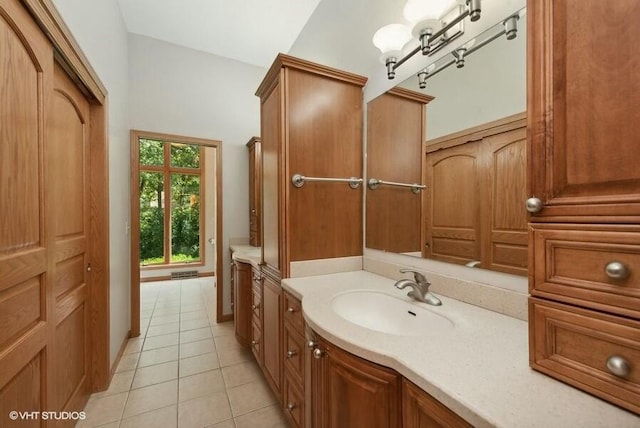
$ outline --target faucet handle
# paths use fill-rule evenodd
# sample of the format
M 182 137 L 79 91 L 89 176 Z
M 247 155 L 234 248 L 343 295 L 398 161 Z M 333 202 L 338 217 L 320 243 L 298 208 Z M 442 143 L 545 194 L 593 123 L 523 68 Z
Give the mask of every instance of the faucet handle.
M 420 284 L 430 285 L 430 283 L 424 275 L 424 274 L 418 271 L 408 268 L 401 268 L 399 273 L 412 273 L 414 274 L 414 278 L 417 283 Z

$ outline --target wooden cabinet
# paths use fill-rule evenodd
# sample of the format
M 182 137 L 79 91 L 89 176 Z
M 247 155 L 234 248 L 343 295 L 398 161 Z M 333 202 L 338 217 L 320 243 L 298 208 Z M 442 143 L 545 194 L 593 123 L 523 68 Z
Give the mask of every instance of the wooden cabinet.
M 349 427 L 353 426 L 423 428 L 446 427 L 456 428 L 471 427 L 466 421 L 414 384 L 393 370 L 360 358 L 343 350 L 318 336 L 314 338 L 315 347 L 312 351 L 311 368 L 311 418 L 314 427 Z
M 283 407 L 291 426 L 301 428 L 305 426 L 306 406 L 305 393 L 305 364 L 307 360 L 307 355 L 304 336 L 304 323 L 302 312 L 301 302 L 290 293 L 284 292 L 283 297 L 283 347 L 284 372 L 283 385 Z
M 425 257 L 455 263 L 465 264 L 471 261 L 480 261 L 479 267 L 521 275 L 527 275 L 527 247 L 528 239 L 526 214 L 522 207 L 526 197 L 526 119 L 524 114 L 519 114 L 428 142 L 425 166 L 425 182 L 427 186 L 425 202 Z
M 640 65 L 640 57 L 628 54 L 640 32 L 633 17 L 640 13 L 640 0 L 625 0 L 609 3 L 558 1 L 528 2 L 528 39 L 529 183 L 527 208 L 530 212 L 530 308 L 530 363 L 533 368 L 634 412 L 640 413 L 639 366 L 640 274 L 638 270 L 640 259 L 640 174 L 637 136 L 640 130 L 640 98 L 628 94 L 639 94 L 640 82 L 632 76 Z M 591 30 L 595 26 L 606 32 L 625 31 L 621 43 L 611 44 Z
M 252 274 L 252 280 L 251 329 L 250 343 L 252 352 L 258 363 L 262 367 L 263 365 L 263 342 L 262 338 L 263 320 L 263 305 L 262 298 L 263 278 L 259 269 L 253 267 Z
M 314 379 L 316 382 L 313 386 L 313 418 L 317 427 L 329 427 L 333 428 L 363 426 L 375 428 L 402 427 L 401 400 L 401 377 L 395 371 L 359 358 L 318 337 L 317 339 L 316 356 L 313 360 Z
M 289 278 L 290 262 L 362 255 L 362 188 L 353 189 L 346 183 L 324 182 L 307 182 L 300 188 L 294 186 L 291 178 L 295 174 L 311 177 L 346 178 L 362 176 L 362 89 L 366 78 L 281 54 L 276 59 L 256 92 L 261 102 L 262 198 L 262 232 L 263 270 L 272 272 L 276 278 Z
M 261 246 L 261 187 L 261 180 L 262 176 L 261 169 L 261 141 L 259 137 L 252 137 L 246 145 L 249 153 L 249 234 L 251 246 Z
M 251 338 L 251 332 L 252 312 L 251 307 L 253 296 L 252 277 L 252 268 L 250 264 L 237 261 L 234 261 L 233 266 L 234 306 L 233 310 L 234 318 L 235 335 L 238 342 L 245 346 L 249 345 Z
M 402 385 L 402 396 L 403 428 L 471 428 L 472 426 L 463 419 L 411 382 L 403 378 Z
M 425 126 L 426 106 L 434 97 L 402 88 L 395 88 L 367 103 L 367 180 L 374 179 L 407 184 L 423 184 L 422 158 L 425 148 L 426 133 Z M 366 217 L 366 247 L 397 253 L 421 253 L 422 245 L 422 192 L 413 192 L 411 188 L 386 185 L 380 185 L 374 190 L 370 186 L 367 190 Z M 402 207 L 402 215 L 398 215 L 398 207 Z
M 280 396 L 282 381 L 282 366 L 283 360 L 281 355 L 282 343 L 282 327 L 281 312 L 282 290 L 279 282 L 268 275 L 264 275 L 262 292 L 263 322 L 262 327 L 263 371 L 270 385 L 278 397 Z

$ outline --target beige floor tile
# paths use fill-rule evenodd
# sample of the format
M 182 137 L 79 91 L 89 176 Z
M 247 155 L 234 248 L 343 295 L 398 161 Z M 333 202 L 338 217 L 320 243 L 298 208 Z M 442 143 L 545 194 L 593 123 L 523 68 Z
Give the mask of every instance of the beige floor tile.
M 171 381 L 134 390 L 129 393 L 129 397 L 126 404 L 123 417 L 126 418 L 139 414 L 162 408 L 177 403 L 177 394 L 178 384 L 177 380 Z
M 181 321 L 180 324 L 180 331 L 185 331 L 198 329 L 206 327 L 209 327 L 209 322 L 207 318 L 203 319 L 198 319 Z
M 171 361 L 169 362 L 150 366 L 137 369 L 130 389 L 135 389 L 164 382 L 178 378 L 178 361 Z
M 225 386 L 220 369 L 216 369 L 200 373 L 192 376 L 184 377 L 179 379 L 179 390 L 178 394 L 179 402 L 187 401 L 192 399 L 210 395 L 217 392 L 221 392 L 225 391 Z
M 170 406 L 144 413 L 122 420 L 119 428 L 140 428 L 144 427 L 163 428 L 177 428 L 177 405 Z
M 143 349 L 144 351 L 156 349 L 169 346 L 178 345 L 179 341 L 179 333 L 170 333 L 170 334 L 155 336 L 146 338 L 144 344 Z
M 135 353 L 133 354 L 122 355 L 119 362 L 115 372 L 117 373 L 125 371 L 134 370 L 137 366 L 138 361 L 141 353 Z
M 202 303 L 198 303 L 196 304 L 192 304 L 182 305 L 180 308 L 180 312 L 183 313 L 202 311 L 206 309 L 204 305 Z
M 276 399 L 268 386 L 264 380 L 260 380 L 235 387 L 226 389 L 234 416 L 239 416 L 244 414 L 267 406 L 276 403 Z
M 129 391 L 135 374 L 135 370 L 129 370 L 115 373 L 112 378 L 109 386 L 107 390 L 100 392 L 95 393 L 91 395 L 91 398 L 98 398 L 116 394 Z
M 176 333 L 179 332 L 179 322 L 174 322 L 174 323 L 158 325 L 154 326 L 149 326 L 146 337 L 151 337 L 160 335 L 164 335 L 172 333 Z
M 154 315 L 151 319 L 150 324 L 151 326 L 167 324 L 178 322 L 180 321 L 180 317 L 179 314 L 173 314 L 169 315 Z
M 227 397 L 224 392 L 219 392 L 208 396 L 198 398 L 188 401 L 180 403 L 178 411 L 178 422 L 180 428 L 199 428 L 214 424 L 231 418 L 231 411 Z
M 178 359 L 178 346 L 169 346 L 171 347 L 166 347 L 148 351 L 145 351 L 140 354 L 140 360 L 138 366 L 141 367 L 145 367 L 149 366 L 163 363 L 176 360 Z
M 225 367 L 243 362 L 254 361 L 254 357 L 250 350 L 244 348 L 240 346 L 236 347 L 225 347 L 221 345 L 216 345 L 221 367 Z
M 219 368 L 220 367 L 218 357 L 215 353 L 209 353 L 183 359 L 180 359 L 179 374 L 181 378 L 203 372 Z
M 201 310 L 201 311 L 188 312 L 184 313 L 181 314 L 180 319 L 182 321 L 194 320 L 199 319 L 209 319 L 205 310 Z
M 128 392 L 121 393 L 99 398 L 89 400 L 84 410 L 86 417 L 87 418 L 78 422 L 77 427 L 92 427 L 101 425 L 119 420 L 122 416 L 127 400 Z
M 222 422 L 214 424 L 215 425 L 210 425 L 205 428 L 236 428 L 236 425 L 234 419 L 229 419 Z
M 123 352 L 123 356 L 124 355 L 142 352 L 141 351 L 144 343 L 144 339 L 145 338 L 141 337 L 139 338 L 135 338 L 129 339 L 125 348 Z
M 258 427 L 263 428 L 287 428 L 289 426 L 283 414 L 278 405 L 266 407 L 246 414 L 235 418 L 236 428 L 254 428 Z
M 227 323 L 216 324 L 212 324 L 211 327 L 212 333 L 214 337 L 227 336 L 234 336 L 235 331 L 234 328 L 234 324 L 231 322 L 225 322 Z
M 120 426 L 120 421 L 115 421 L 117 422 L 113 422 L 106 424 L 97 426 L 96 428 L 119 428 Z M 79 426 L 78 424 L 77 426 Z
M 263 376 L 255 360 L 227 366 L 222 368 L 222 372 L 226 387 L 230 388 L 259 380 Z
M 206 327 L 207 328 L 201 328 L 193 330 L 185 331 L 180 333 L 180 343 L 184 343 L 202 340 L 212 337 L 210 328 Z
M 176 306 L 172 307 L 158 308 L 153 311 L 153 315 L 156 316 L 168 316 L 178 314 L 180 314 L 180 308 Z
M 204 340 L 180 344 L 180 358 L 186 358 L 203 354 L 216 352 L 216 348 L 213 339 L 209 338 Z

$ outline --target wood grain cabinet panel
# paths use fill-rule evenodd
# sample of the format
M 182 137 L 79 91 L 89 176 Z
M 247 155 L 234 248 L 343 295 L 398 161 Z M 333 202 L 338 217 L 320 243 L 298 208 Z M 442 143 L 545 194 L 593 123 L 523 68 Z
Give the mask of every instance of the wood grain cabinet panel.
M 640 56 L 628 54 L 635 49 L 632 41 L 640 39 L 640 29 L 635 18 L 640 12 L 640 2 L 633 0 L 606 2 L 571 0 L 528 1 L 529 32 L 528 85 L 528 109 L 530 137 L 530 196 L 540 198 L 544 208 L 532 217 L 543 222 L 547 218 L 571 216 L 573 222 L 577 216 L 586 221 L 638 222 L 640 217 L 640 169 L 638 165 L 638 136 L 640 132 L 640 97 L 629 95 L 640 93 L 640 80 L 634 77 L 640 67 Z M 624 42 L 613 45 L 592 28 L 598 28 L 605 32 L 624 32 Z
M 403 428 L 470 428 L 473 426 L 411 382 L 403 378 L 402 387 L 403 419 Z
M 322 339 L 318 339 L 318 350 L 322 352 L 322 357 L 314 360 L 316 375 L 316 382 L 313 387 L 314 420 L 317 426 L 336 428 L 359 426 L 379 428 L 402 427 L 401 402 L 401 378 L 395 371 L 359 358 Z
M 529 308 L 532 318 L 530 324 L 530 338 L 534 350 L 531 354 L 531 366 L 556 377 L 568 383 L 595 394 L 637 413 L 640 412 L 640 341 L 640 322 L 633 320 L 609 315 L 572 306 L 531 298 Z M 608 364 L 613 364 L 615 358 L 626 363 L 626 368 L 611 369 Z
M 262 224 L 261 209 L 261 199 L 262 179 L 261 166 L 262 162 L 261 147 L 261 141 L 259 137 L 252 137 L 246 145 L 248 149 L 249 157 L 249 220 L 250 242 L 250 246 L 261 246 L 261 228 Z
M 282 291 L 279 282 L 265 275 L 263 283 L 263 294 L 262 298 L 263 310 L 262 338 L 263 360 L 264 365 L 263 370 L 270 385 L 278 397 L 280 397 L 282 381 L 282 322 L 281 316 L 282 298 Z
M 250 264 L 236 261 L 234 261 L 234 278 L 233 283 L 234 287 L 234 291 L 233 295 L 234 299 L 234 320 L 235 336 L 238 342 L 244 346 L 248 346 L 250 342 L 251 332 L 251 325 L 253 313 L 252 309 L 253 299 L 253 291 L 251 273 L 252 275 L 252 268 Z

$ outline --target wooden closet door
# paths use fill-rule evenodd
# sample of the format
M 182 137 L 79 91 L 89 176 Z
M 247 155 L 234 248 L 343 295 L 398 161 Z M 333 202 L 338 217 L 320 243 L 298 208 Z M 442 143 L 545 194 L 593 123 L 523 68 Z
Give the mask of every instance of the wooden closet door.
M 40 426 L 39 420 L 13 422 L 9 418 L 9 411 L 43 411 L 48 409 L 46 374 L 50 368 L 49 328 L 53 318 L 46 301 L 53 287 L 54 249 L 48 233 L 54 218 L 48 215 L 49 195 L 45 187 L 48 183 L 44 161 L 47 118 L 46 114 L 50 101 L 53 73 L 53 50 L 48 41 L 17 0 L 0 0 L 0 426 Z
M 480 142 L 474 142 L 427 154 L 425 165 L 427 207 L 424 220 L 426 232 L 425 257 L 448 262 L 462 264 L 475 260 L 480 260 L 480 184 L 477 179 L 480 172 Z
M 522 208 L 526 199 L 526 128 L 524 127 L 494 135 L 483 139 L 481 148 L 484 171 L 481 177 L 481 212 L 482 232 L 487 235 L 482 241 L 482 267 L 495 270 L 526 276 L 528 260 L 528 234 L 526 213 Z
M 60 67 L 56 65 L 54 76 L 54 89 L 47 145 L 48 188 L 55 196 L 55 202 L 49 211 L 55 220 L 53 226 L 55 249 L 55 275 L 53 290 L 55 327 L 52 332 L 54 351 L 54 370 L 50 374 L 55 386 L 55 410 L 81 410 L 89 393 L 89 310 L 88 239 L 88 182 L 89 104 L 82 94 Z

